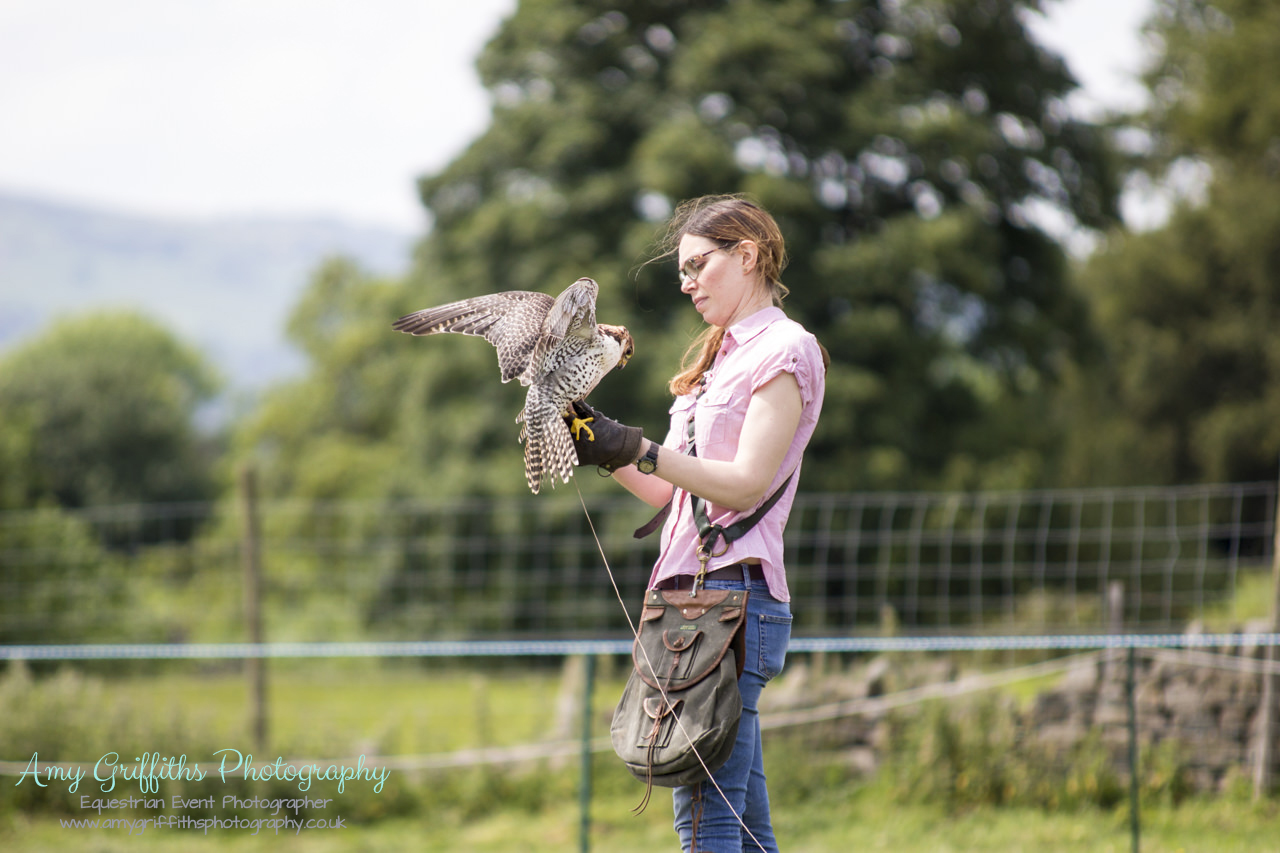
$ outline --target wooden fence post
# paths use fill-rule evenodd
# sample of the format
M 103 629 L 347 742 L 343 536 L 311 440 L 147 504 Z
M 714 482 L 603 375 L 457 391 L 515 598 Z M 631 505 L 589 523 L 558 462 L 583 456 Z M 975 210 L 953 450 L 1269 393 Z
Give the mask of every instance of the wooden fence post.
M 1124 608 L 1125 588 L 1122 581 L 1111 581 L 1106 590 L 1106 599 L 1105 603 L 1108 633 L 1113 636 L 1120 636 L 1124 631 Z M 1118 681 L 1116 670 L 1117 662 L 1121 656 L 1121 651 L 1117 648 L 1110 648 L 1103 651 L 1103 684 L 1112 684 Z

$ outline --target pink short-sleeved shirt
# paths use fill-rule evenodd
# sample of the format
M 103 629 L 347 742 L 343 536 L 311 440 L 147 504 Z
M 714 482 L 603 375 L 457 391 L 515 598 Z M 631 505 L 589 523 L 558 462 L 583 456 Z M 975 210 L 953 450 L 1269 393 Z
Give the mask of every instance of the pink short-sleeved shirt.
M 782 372 L 791 373 L 799 385 L 803 409 L 795 436 L 761 504 L 794 472 L 798 471 L 779 500 L 751 530 L 729 545 L 727 552 L 709 561 L 708 571 L 755 558 L 760 560 L 772 597 L 781 601 L 790 601 L 783 558 L 783 531 L 797 491 L 801 458 L 819 419 L 825 387 L 825 370 L 816 338 L 774 306 L 757 312 L 726 330 L 723 347 L 708 373 L 702 393 L 677 397 L 670 410 L 670 426 L 663 447 L 687 453 L 687 427 L 690 416 L 694 415 L 696 451 L 699 457 L 717 460 L 733 460 L 752 393 Z M 650 578 L 650 588 L 669 576 L 698 573 L 697 527 L 688 493 L 678 488 L 661 534 L 661 551 Z M 709 521 L 726 526 L 754 512 L 755 508 L 739 513 L 709 503 Z

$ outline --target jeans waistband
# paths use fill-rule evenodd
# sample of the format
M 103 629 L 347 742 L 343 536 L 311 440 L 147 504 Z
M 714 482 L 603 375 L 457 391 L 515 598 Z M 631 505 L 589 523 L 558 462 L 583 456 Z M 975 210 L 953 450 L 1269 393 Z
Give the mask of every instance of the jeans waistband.
M 758 564 L 738 563 L 706 573 L 706 581 L 765 581 L 765 576 L 762 566 Z M 667 590 L 692 589 L 695 575 L 689 574 L 682 574 L 660 580 L 655 586 L 656 589 Z

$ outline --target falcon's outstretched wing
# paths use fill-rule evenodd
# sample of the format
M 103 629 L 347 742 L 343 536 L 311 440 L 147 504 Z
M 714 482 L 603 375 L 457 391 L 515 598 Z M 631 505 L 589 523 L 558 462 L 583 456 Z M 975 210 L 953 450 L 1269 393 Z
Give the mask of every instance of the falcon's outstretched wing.
M 392 325 L 395 330 L 418 336 L 440 333 L 456 333 L 483 337 L 496 348 L 503 382 L 519 377 L 522 385 L 529 385 L 533 378 L 525 374 L 535 350 L 543 336 L 544 323 L 556 302 L 551 296 L 542 293 L 525 291 L 508 291 L 460 301 L 411 313 L 402 317 Z

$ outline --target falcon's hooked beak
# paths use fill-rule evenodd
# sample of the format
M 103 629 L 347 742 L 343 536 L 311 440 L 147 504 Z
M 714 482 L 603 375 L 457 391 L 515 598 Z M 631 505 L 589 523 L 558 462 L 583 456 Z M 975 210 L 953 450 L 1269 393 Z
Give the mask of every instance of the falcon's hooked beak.
M 621 354 L 616 365 L 619 369 L 623 368 L 634 354 L 634 341 L 626 327 L 601 324 L 601 328 L 605 333 L 619 342 L 621 346 Z

